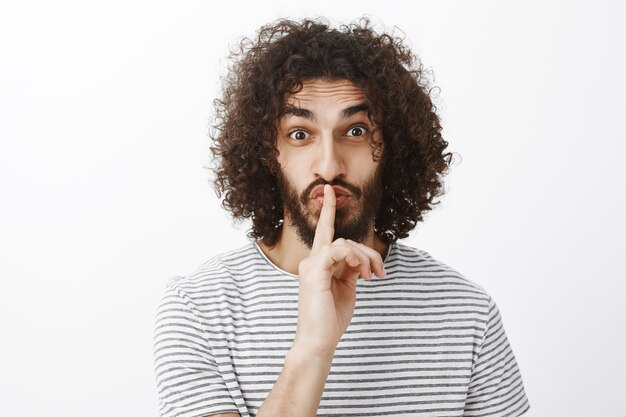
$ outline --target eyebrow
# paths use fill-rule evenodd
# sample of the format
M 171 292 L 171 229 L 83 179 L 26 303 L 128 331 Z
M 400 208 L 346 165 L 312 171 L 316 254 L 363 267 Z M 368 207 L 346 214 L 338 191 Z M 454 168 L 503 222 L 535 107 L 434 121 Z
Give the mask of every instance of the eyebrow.
M 292 115 L 298 117 L 304 118 L 315 122 L 315 117 L 312 111 L 304 108 L 294 106 L 290 104 L 287 104 L 284 109 L 281 117 L 288 115 Z M 360 103 L 353 106 L 348 107 L 342 110 L 340 114 L 341 118 L 345 119 L 350 117 L 356 114 L 364 111 L 369 113 L 371 109 L 367 103 Z

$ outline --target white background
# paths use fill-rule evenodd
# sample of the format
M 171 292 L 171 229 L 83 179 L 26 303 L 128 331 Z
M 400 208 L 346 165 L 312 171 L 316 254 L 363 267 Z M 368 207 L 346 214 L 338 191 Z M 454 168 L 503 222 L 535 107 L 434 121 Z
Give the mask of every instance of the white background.
M 406 33 L 406 41 L 434 73 L 445 137 L 463 160 L 452 168 L 441 203 L 405 242 L 425 250 L 485 287 L 498 303 L 531 403 L 530 416 L 624 416 L 625 334 L 625 147 L 626 109 L 624 2 L 419 2 L 363 1 L 346 4 L 336 1 L 279 4 L 195 1 L 165 2 L 42 2 L 14 1 L 0 6 L 0 416 L 156 416 L 157 407 L 152 365 L 152 333 L 155 310 L 169 276 L 192 271 L 217 252 L 246 244 L 247 223 L 234 228 L 210 186 L 208 129 L 214 100 L 226 69 L 228 49 L 243 35 L 253 36 L 258 27 L 279 17 L 326 16 L 333 22 L 347 22 L 367 13 L 380 29 L 398 27 Z

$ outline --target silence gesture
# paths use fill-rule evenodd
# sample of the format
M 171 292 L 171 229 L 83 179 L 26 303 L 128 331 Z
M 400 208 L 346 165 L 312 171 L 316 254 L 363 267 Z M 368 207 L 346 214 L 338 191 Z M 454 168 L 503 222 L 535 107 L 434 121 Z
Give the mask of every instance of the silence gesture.
M 335 192 L 331 185 L 325 184 L 324 189 L 323 202 L 310 255 L 299 263 L 299 294 L 298 321 L 294 344 L 295 347 L 315 355 L 328 356 L 332 357 L 337 345 L 352 319 L 356 300 L 356 287 L 359 276 L 367 280 L 372 280 L 372 271 L 378 277 L 384 277 L 383 259 L 378 252 L 363 244 L 341 238 L 333 241 L 336 204 Z

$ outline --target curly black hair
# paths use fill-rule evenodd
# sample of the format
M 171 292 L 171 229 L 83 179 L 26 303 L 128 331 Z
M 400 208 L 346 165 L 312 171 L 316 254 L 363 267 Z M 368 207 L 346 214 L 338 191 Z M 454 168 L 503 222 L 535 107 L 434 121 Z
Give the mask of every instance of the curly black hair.
M 261 238 L 271 247 L 278 239 L 283 218 L 283 203 L 277 178 L 280 174 L 276 144 L 278 122 L 283 112 L 287 96 L 301 90 L 304 81 L 319 78 L 334 80 L 346 79 L 362 89 L 372 108 L 369 117 L 381 134 L 384 145 L 384 150 L 372 139 L 373 158 L 379 161 L 382 152 L 383 188 L 380 208 L 375 218 L 374 231 L 383 242 L 390 243 L 405 237 L 439 201 L 433 201 L 444 193 L 442 179 L 452 162 L 452 153 L 444 151 L 448 144 L 441 136 L 442 128 L 431 95 L 433 90 L 420 60 L 403 44 L 403 40 L 385 33 L 377 34 L 366 17 L 334 30 L 321 20 L 305 19 L 299 22 L 284 18 L 260 28 L 256 39 L 242 38 L 237 51 L 231 51 L 229 71 L 223 79 L 223 97 L 214 100 L 215 120 L 209 135 L 216 145 L 210 148 L 213 156 L 214 188 L 219 199 L 224 195 L 222 207 L 231 212 L 234 219 L 252 218 L 252 227 L 248 234 L 251 239 Z

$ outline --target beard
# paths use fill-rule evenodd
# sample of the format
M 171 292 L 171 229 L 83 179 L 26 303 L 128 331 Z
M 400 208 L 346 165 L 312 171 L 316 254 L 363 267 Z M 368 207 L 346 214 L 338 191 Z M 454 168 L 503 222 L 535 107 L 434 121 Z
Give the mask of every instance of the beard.
M 328 184 L 343 187 L 352 194 L 343 206 L 336 209 L 335 216 L 335 233 L 333 241 L 339 238 L 349 239 L 363 244 L 369 234 L 380 206 L 382 195 L 382 166 L 380 163 L 371 177 L 361 188 L 337 179 Z M 312 191 L 316 186 L 328 183 L 322 179 L 317 180 L 310 184 L 300 195 L 293 185 L 280 172 L 277 179 L 285 210 L 285 221 L 295 228 L 298 237 L 308 248 L 312 248 L 317 223 L 321 210 L 310 197 Z

